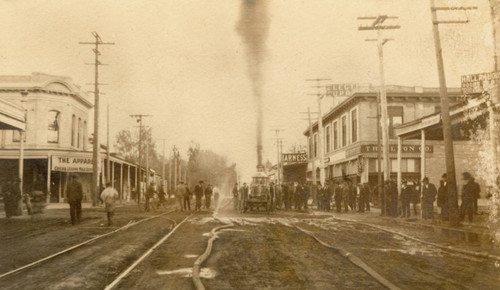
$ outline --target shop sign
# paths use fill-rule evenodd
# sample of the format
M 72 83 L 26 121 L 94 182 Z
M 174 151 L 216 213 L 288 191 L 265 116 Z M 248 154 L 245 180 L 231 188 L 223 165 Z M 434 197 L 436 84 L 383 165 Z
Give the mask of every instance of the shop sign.
M 461 77 L 461 86 L 463 94 L 470 94 L 481 93 L 492 88 L 492 87 L 497 86 L 500 82 L 500 72 L 496 71 L 494 72 L 482 73 L 478 74 L 466 75 Z
M 282 154 L 282 162 L 300 163 L 307 162 L 307 153 L 286 153 Z
M 402 145 L 402 153 L 420 153 L 421 151 L 421 146 L 419 145 Z M 378 146 L 375 144 L 371 144 L 369 145 L 362 145 L 361 148 L 361 152 L 364 153 L 369 153 L 378 152 Z M 389 145 L 389 152 L 392 153 L 397 153 L 397 145 Z M 433 145 L 426 145 L 425 148 L 425 152 L 428 153 L 433 153 Z
M 93 171 L 93 159 L 88 157 L 64 156 L 52 156 L 51 169 L 52 171 L 71 172 L 86 172 L 88 173 Z
M 358 91 L 364 86 L 366 86 L 366 85 L 351 83 L 345 83 L 341 84 L 337 84 L 327 85 L 326 88 L 326 95 L 328 96 L 339 97 L 350 96 L 354 93 Z

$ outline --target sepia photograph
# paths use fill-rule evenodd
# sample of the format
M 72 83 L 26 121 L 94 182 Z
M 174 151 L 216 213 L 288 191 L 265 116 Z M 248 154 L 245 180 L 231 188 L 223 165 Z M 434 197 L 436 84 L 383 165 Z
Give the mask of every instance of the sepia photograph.
M 500 0 L 71 0 L 0 0 L 0 129 L 0 290 L 79 289 L 188 289 L 500 289 Z

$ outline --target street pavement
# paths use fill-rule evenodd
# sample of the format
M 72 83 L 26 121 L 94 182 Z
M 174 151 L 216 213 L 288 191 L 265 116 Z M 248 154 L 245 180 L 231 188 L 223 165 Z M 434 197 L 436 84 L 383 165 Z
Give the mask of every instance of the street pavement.
M 348 258 L 355 257 L 370 269 L 397 287 L 404 289 L 492 289 L 497 287 L 500 273 L 496 267 L 499 251 L 481 239 L 467 240 L 440 230 L 444 225 L 424 223 L 418 219 L 382 218 L 376 208 L 364 213 L 340 213 L 309 211 L 276 211 L 269 214 L 258 212 L 241 213 L 234 211 L 229 200 L 224 200 L 217 211 L 187 212 L 172 211 L 176 204 L 150 212 L 145 212 L 135 204 L 123 204 L 116 210 L 115 227 L 106 227 L 103 208 L 85 208 L 81 225 L 70 226 L 68 208 L 50 208 L 37 219 L 22 218 L 0 219 L 0 275 L 87 240 L 116 230 L 132 222 L 147 219 L 141 223 L 117 232 L 37 265 L 0 279 L 0 289 L 102 289 L 114 281 L 153 245 L 168 234 L 172 234 L 117 282 L 115 289 L 194 289 L 192 270 L 196 261 L 205 251 L 213 230 L 223 225 L 228 227 L 218 232 L 211 252 L 201 266 L 200 281 L 209 289 L 379 289 L 386 288 L 371 274 Z M 478 255 L 473 253 L 489 253 L 490 257 Z M 173 234 L 174 226 L 184 220 Z

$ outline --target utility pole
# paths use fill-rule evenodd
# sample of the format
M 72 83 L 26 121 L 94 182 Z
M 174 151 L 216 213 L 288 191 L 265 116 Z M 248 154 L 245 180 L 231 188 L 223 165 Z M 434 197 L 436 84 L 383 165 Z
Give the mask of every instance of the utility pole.
M 166 139 L 159 139 L 163 142 L 163 146 L 162 161 L 162 187 L 164 191 L 165 189 L 165 157 L 165 143 Z
M 312 178 L 313 185 L 315 185 L 317 181 L 316 170 L 316 165 L 314 153 L 315 149 L 314 146 L 314 141 L 313 130 L 311 114 L 313 113 L 318 114 L 318 112 L 312 112 L 310 111 L 310 107 L 308 107 L 308 111 L 306 112 L 299 112 L 302 114 L 307 114 L 307 118 L 309 125 L 309 134 L 310 142 L 308 142 L 308 146 L 309 158 L 311 162 L 311 166 Z M 314 194 L 312 198 L 315 198 Z
M 111 164 L 110 159 L 110 139 L 109 120 L 110 122 L 109 113 L 109 103 L 108 101 L 107 108 L 107 167 L 106 178 L 106 182 L 111 182 L 111 176 L 110 171 L 111 173 L 110 164 Z
M 170 158 L 169 163 L 169 178 L 167 186 L 168 188 L 168 193 L 169 197 L 173 190 L 172 185 L 172 166 L 173 168 L 172 158 Z
M 274 131 L 275 133 L 276 138 L 275 139 L 276 143 L 277 155 L 277 184 L 275 185 L 279 186 L 281 183 L 280 163 L 281 161 L 280 154 L 280 150 L 279 145 L 282 140 L 282 138 L 279 138 L 279 134 L 281 131 L 285 131 L 282 129 L 274 129 L 270 131 Z
M 451 127 L 451 122 L 449 114 L 449 102 L 447 90 L 441 44 L 438 24 L 461 24 L 468 23 L 470 20 L 446 21 L 438 21 L 437 11 L 464 10 L 462 11 L 476 9 L 478 7 L 435 7 L 435 0 L 430 0 L 431 18 L 433 26 L 433 31 L 436 57 L 440 89 L 441 116 L 443 132 L 446 168 L 447 172 L 448 194 L 449 206 L 449 220 L 451 225 L 457 226 L 459 222 L 458 215 L 458 198 L 456 181 L 453 143 Z
M 24 144 L 26 137 L 26 132 L 28 127 L 27 116 L 27 97 L 29 91 L 25 90 L 21 92 L 21 102 L 23 110 L 24 119 L 25 125 L 25 130 L 19 130 L 20 140 L 19 139 L 20 144 L 18 173 L 18 177 L 20 181 L 19 184 L 20 195 L 23 196 L 24 194 Z M 17 212 L 22 215 L 22 198 L 18 203 L 18 207 Z
M 314 79 L 306 79 L 306 81 L 316 81 L 317 94 L 308 94 L 317 96 L 318 112 L 318 153 L 320 168 L 320 182 L 323 186 L 325 183 L 324 160 L 323 147 L 324 149 L 323 135 L 322 116 L 321 105 L 321 101 L 323 97 L 320 90 L 321 87 L 320 84 L 321 81 L 328 81 L 332 79 L 320 78 Z M 316 192 L 313 192 L 313 197 L 315 203 L 316 200 Z M 314 187 L 315 189 L 316 183 L 315 181 Z
M 174 192 L 175 192 L 177 185 L 177 157 L 178 151 L 175 145 L 174 145 L 173 149 L 174 167 L 174 179 L 173 188 Z
M 380 103 L 381 117 L 383 152 L 383 162 L 384 180 L 390 180 L 391 166 L 391 162 L 389 156 L 389 122 L 387 104 L 387 100 L 385 82 L 383 52 L 383 45 L 387 42 L 394 39 L 383 38 L 382 34 L 382 30 L 390 30 L 399 29 L 400 25 L 382 25 L 388 19 L 398 19 L 398 17 L 384 15 L 380 15 L 375 17 L 358 17 L 358 20 L 373 20 L 373 24 L 366 26 L 359 26 L 358 30 L 362 31 L 369 30 L 377 30 L 377 39 L 366 39 L 366 41 L 377 41 L 378 54 L 379 58 L 380 88 Z
M 142 183 L 144 179 L 143 178 L 141 167 L 142 155 L 142 129 L 143 125 L 142 124 L 143 118 L 147 117 L 151 117 L 152 115 L 136 114 L 134 114 L 129 116 L 136 119 L 136 120 L 139 124 L 139 142 L 138 147 L 139 147 L 138 151 L 139 157 L 138 167 L 139 177 L 139 181 L 136 200 L 139 205 L 140 203 L 142 192 Z
M 381 207 L 381 215 L 386 215 L 385 208 L 384 190 L 383 183 L 382 173 L 381 166 L 382 168 L 381 154 L 382 150 L 381 141 L 381 127 L 380 120 L 381 122 L 380 109 L 380 92 L 377 92 L 377 102 L 376 117 L 367 117 L 370 118 L 376 118 L 377 120 L 377 169 L 378 191 L 377 189 L 379 203 Z
M 99 66 L 104 64 L 100 63 L 99 58 L 100 53 L 99 48 L 100 45 L 114 45 L 114 43 L 109 43 L 103 42 L 97 32 L 92 32 L 93 37 L 94 35 L 95 41 L 93 42 L 79 42 L 79 44 L 88 45 L 94 45 L 95 47 L 93 51 L 95 55 L 95 63 L 87 65 L 94 65 L 95 67 L 94 92 L 94 125 L 93 148 L 93 164 L 92 187 L 92 200 L 93 206 L 97 206 L 98 201 L 100 164 L 100 154 L 99 131 Z
M 146 188 L 148 187 L 150 183 L 149 178 L 150 180 L 149 163 L 149 142 L 146 142 Z

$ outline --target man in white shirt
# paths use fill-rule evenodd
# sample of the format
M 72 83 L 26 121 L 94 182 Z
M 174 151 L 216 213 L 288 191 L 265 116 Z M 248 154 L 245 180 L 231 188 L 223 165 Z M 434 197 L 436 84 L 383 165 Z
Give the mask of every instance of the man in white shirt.
M 112 226 L 112 216 L 114 215 L 115 203 L 119 196 L 118 192 L 112 187 L 110 182 L 106 183 L 106 187 L 101 194 L 101 199 L 105 205 L 106 213 L 107 211 L 108 226 Z

